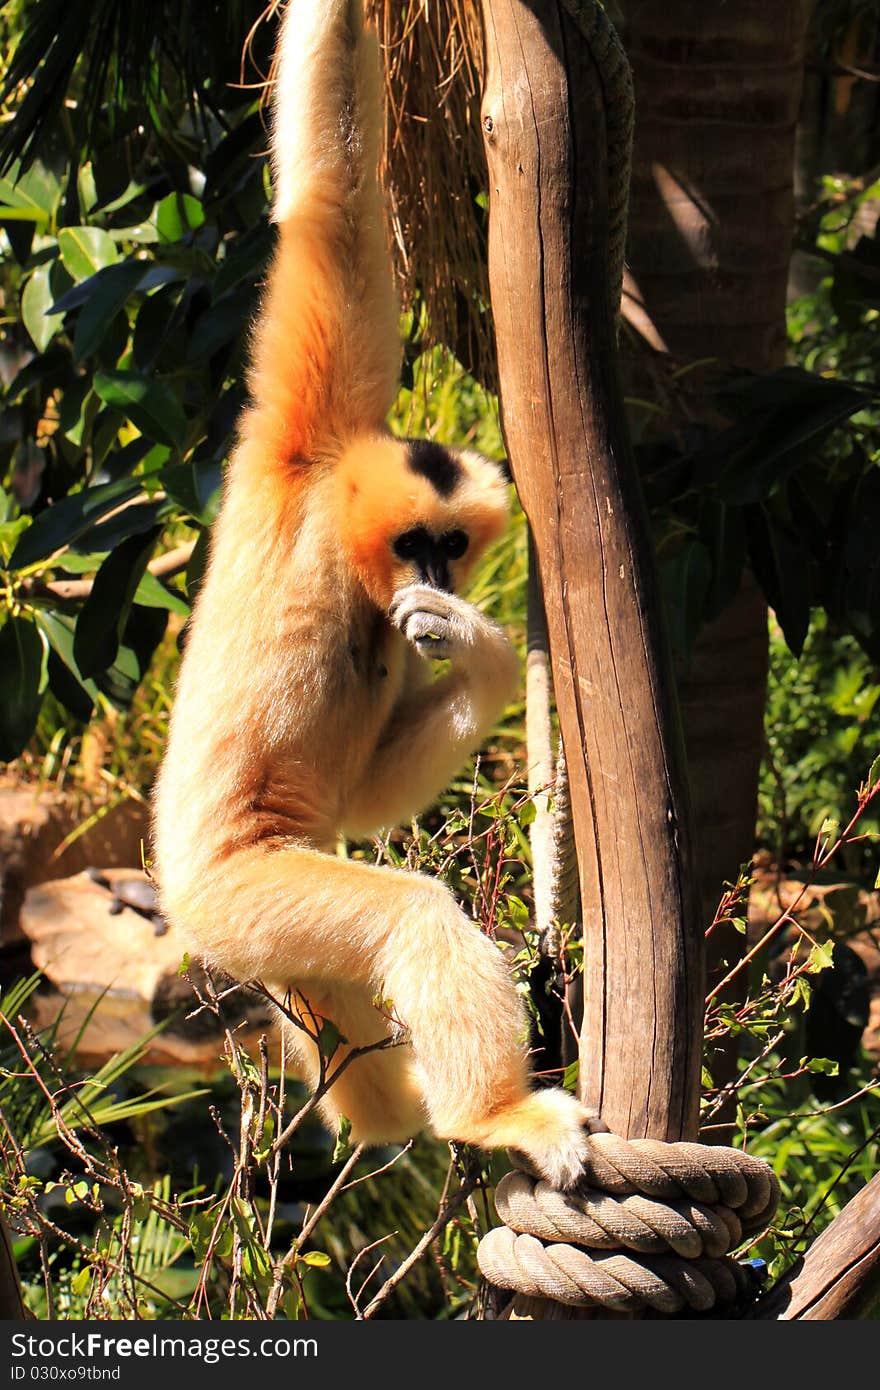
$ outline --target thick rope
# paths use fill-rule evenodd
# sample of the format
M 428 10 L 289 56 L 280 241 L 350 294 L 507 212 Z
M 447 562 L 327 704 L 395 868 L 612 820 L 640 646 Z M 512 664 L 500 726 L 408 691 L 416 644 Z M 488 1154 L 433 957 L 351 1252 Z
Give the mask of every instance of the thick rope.
M 505 1226 L 488 1232 L 478 1247 L 478 1264 L 484 1276 L 498 1287 L 575 1306 L 599 1306 L 615 1311 L 638 1312 L 648 1308 L 667 1313 L 737 1304 L 753 1290 L 748 1272 L 727 1256 L 747 1238 L 765 1227 L 778 1206 L 779 1186 L 770 1165 L 738 1150 L 686 1142 L 670 1143 L 647 1139 L 627 1141 L 607 1132 L 592 1134 L 582 1182 L 576 1192 L 563 1194 L 526 1171 L 515 1170 L 501 1179 L 495 1194 L 496 1209 Z

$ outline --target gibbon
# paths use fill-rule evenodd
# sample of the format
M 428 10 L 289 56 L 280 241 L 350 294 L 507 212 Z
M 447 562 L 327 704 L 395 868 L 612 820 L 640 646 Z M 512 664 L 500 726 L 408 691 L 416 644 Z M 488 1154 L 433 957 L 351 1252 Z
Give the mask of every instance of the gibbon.
M 377 47 L 357 0 L 291 0 L 282 20 L 273 113 L 272 155 L 277 246 L 253 340 L 250 391 L 183 657 L 154 811 L 154 863 L 164 914 L 202 956 L 241 981 L 257 978 L 280 991 L 294 990 L 353 1047 L 380 1041 L 392 1026 L 375 1001 L 390 999 L 411 1043 L 355 1059 L 321 1105 L 328 1127 L 347 1116 L 353 1140 L 369 1144 L 402 1141 L 426 1127 L 444 1139 L 519 1150 L 556 1186 L 576 1183 L 586 1150 L 586 1114 L 575 1098 L 559 1089 L 529 1090 L 526 1018 L 501 951 L 462 913 L 445 885 L 415 873 L 343 860 L 334 853 L 340 835 L 362 836 L 407 819 L 427 806 L 481 741 L 517 687 L 518 661 L 502 630 L 456 592 L 507 519 L 506 484 L 498 466 L 472 452 L 391 436 L 385 421 L 399 384 L 399 329 L 377 179 L 380 97 Z M 290 1047 L 313 1086 L 318 1072 L 314 1045 L 291 1026 Z M 432 679 L 436 659 L 449 659 L 449 672 Z

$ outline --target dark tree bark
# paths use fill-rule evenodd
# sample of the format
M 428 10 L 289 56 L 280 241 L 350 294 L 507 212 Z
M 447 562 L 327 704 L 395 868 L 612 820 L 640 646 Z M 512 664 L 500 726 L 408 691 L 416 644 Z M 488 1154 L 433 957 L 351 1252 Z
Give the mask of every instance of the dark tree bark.
M 622 32 L 633 68 L 636 97 L 636 130 L 627 260 L 652 342 L 683 364 L 709 359 L 761 373 L 783 365 L 786 349 L 785 305 L 794 216 L 794 146 L 803 76 L 806 0 L 736 0 L 622 0 Z M 767 606 L 749 572 L 735 601 L 698 637 L 689 665 L 677 673 L 694 817 L 698 883 L 704 927 L 710 925 L 726 882 L 733 882 L 753 852 L 768 661 Z M 733 927 L 720 927 L 710 939 L 709 979 L 717 978 L 742 952 L 742 939 Z M 724 1056 L 711 1059 L 715 1084 L 725 1084 L 736 1068 L 736 1048 L 730 1045 Z M 723 1142 L 724 1134 L 715 1127 L 713 1142 Z
M 784 310 L 793 225 L 793 152 L 803 76 L 805 0 L 628 0 L 622 0 L 622 32 L 634 72 L 637 120 L 629 226 L 628 261 L 644 308 L 660 340 L 677 360 L 687 363 L 709 358 L 762 373 L 783 364 L 786 347 Z M 699 879 L 706 926 L 711 920 L 725 880 L 732 880 L 753 851 L 757 780 L 762 750 L 767 657 L 766 608 L 752 583 L 747 585 L 730 610 L 704 631 L 680 686 L 695 821 Z M 735 941 L 716 938 L 724 951 L 735 949 Z

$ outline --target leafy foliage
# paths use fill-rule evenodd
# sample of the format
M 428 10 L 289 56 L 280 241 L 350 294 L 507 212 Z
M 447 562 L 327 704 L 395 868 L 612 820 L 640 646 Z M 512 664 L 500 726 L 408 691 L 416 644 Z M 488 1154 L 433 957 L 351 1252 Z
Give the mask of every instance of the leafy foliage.
M 875 668 L 854 638 L 836 632 L 823 613 L 816 613 L 800 659 L 793 660 L 778 626 L 771 625 L 767 717 L 767 752 L 760 777 L 758 841 L 770 849 L 780 864 L 793 857 L 808 858 L 823 822 L 831 817 L 840 820 L 851 791 L 880 752 L 880 685 Z M 865 838 L 845 850 L 849 870 L 868 867 L 870 882 L 875 876 L 880 819 L 875 812 L 864 815 L 862 828 Z
M 118 129 L 120 110 L 106 103 L 83 115 L 90 157 L 22 149 L 29 162 L 9 164 L 0 186 L 0 285 L 7 304 L 19 311 L 6 319 L 0 340 L 4 420 L 0 436 L 0 473 L 7 485 L 0 495 L 0 641 L 5 655 L 0 755 L 15 758 L 33 733 L 42 699 L 49 692 L 76 720 L 87 720 L 96 708 L 128 708 L 173 612 L 185 618 L 204 556 L 199 546 L 184 588 L 153 575 L 147 567 L 164 538 L 197 538 L 213 519 L 224 460 L 242 400 L 241 346 L 270 248 L 262 153 L 265 137 L 256 96 L 221 83 L 196 46 L 209 33 L 218 53 L 231 16 L 223 5 L 224 22 L 211 30 L 206 6 L 192 36 L 192 60 L 202 72 L 198 126 L 190 117 L 184 85 L 168 83 L 160 47 L 153 76 L 164 94 L 151 139 L 137 144 Z M 76 44 L 113 23 L 117 42 L 127 24 L 162 27 L 163 5 L 134 20 L 130 6 L 107 5 L 61 8 L 63 26 L 78 25 Z M 35 3 L 16 61 L 24 64 L 42 25 L 55 22 L 56 4 Z M 38 135 L 44 151 L 53 128 L 43 105 Z M 18 119 L 5 129 L 23 140 Z M 191 58 L 180 49 L 181 78 Z

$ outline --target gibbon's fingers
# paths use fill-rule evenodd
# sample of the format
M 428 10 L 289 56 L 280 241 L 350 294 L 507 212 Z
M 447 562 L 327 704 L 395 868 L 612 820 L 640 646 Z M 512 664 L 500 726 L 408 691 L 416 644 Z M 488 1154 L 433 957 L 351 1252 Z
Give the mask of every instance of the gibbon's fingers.
M 432 660 L 472 650 L 481 642 L 491 642 L 503 636 L 500 629 L 471 604 L 452 593 L 423 584 L 408 586 L 399 592 L 392 603 L 389 614 L 393 623 L 424 657 Z
M 417 611 L 407 616 L 403 628 L 404 635 L 423 659 L 431 661 L 450 658 L 456 653 L 473 646 L 473 634 L 457 622 L 455 617 L 448 615 L 438 615 Z
M 389 616 L 399 627 L 404 614 L 417 610 L 444 616 L 457 613 L 464 621 L 475 615 L 479 618 L 484 618 L 479 610 L 467 600 L 447 589 L 442 589 L 434 585 L 415 581 L 398 589 L 389 607 Z

